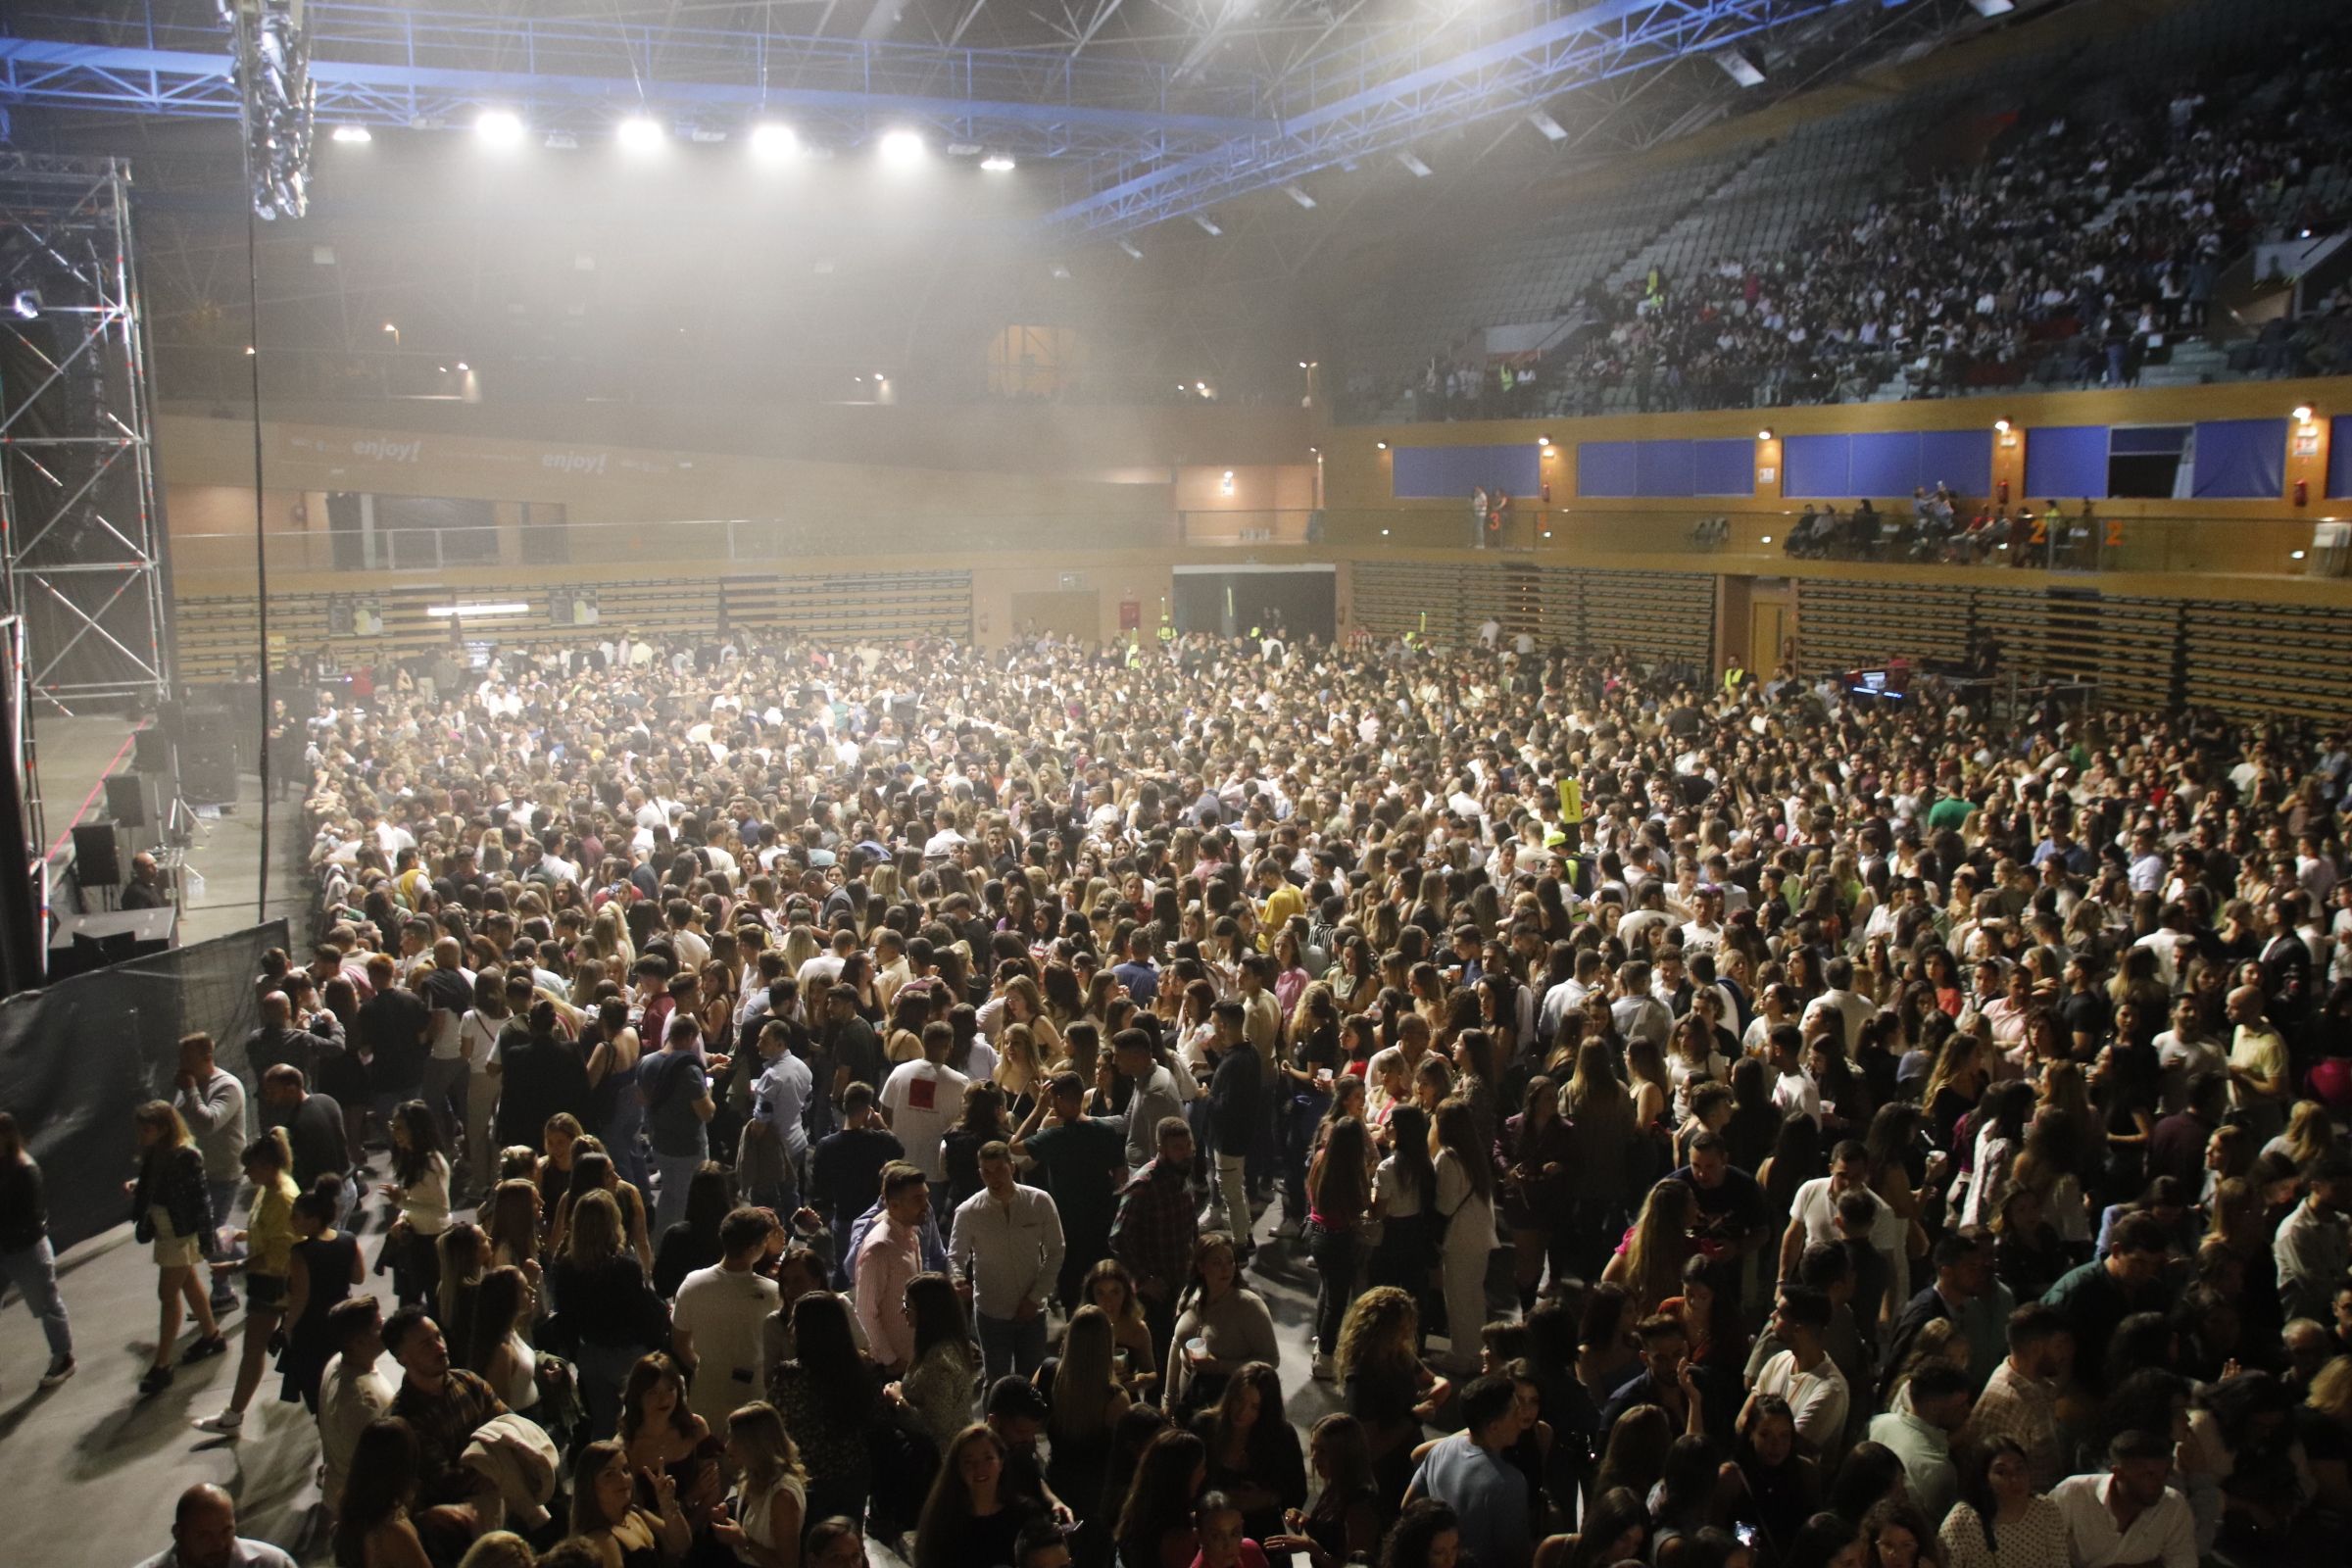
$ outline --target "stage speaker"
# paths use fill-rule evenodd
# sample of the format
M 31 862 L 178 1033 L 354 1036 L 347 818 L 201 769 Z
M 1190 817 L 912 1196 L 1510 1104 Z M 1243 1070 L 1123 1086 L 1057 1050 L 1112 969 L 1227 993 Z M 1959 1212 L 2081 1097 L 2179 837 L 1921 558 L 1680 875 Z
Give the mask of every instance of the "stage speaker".
M 115 826 L 110 823 L 79 823 L 72 829 L 76 879 L 83 889 L 112 888 L 120 886 L 123 880 Z
M 61 914 L 48 949 L 48 978 L 53 981 L 131 959 L 158 955 L 177 946 L 176 910 L 167 906 L 154 909 L 119 910 L 90 915 Z
M 159 722 L 134 732 L 133 767 L 138 773 L 165 773 L 171 769 L 171 737 Z
M 144 782 L 136 772 L 108 775 L 103 781 L 106 797 L 108 813 L 117 825 L 123 828 L 142 828 L 148 823 Z
M 224 722 L 193 730 L 180 744 L 181 793 L 190 804 L 233 804 L 237 798 L 238 786 L 234 747 Z
M 172 741 L 183 739 L 186 731 L 186 703 L 173 698 L 158 704 L 158 714 L 154 728 L 163 736 Z

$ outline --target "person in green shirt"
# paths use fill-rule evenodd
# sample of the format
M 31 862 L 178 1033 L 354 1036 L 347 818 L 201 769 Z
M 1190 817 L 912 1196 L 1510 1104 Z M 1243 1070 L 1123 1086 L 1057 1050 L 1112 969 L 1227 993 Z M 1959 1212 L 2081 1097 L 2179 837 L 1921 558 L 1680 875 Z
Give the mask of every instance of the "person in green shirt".
M 1086 1083 L 1078 1072 L 1056 1074 L 1010 1144 L 1015 1160 L 1033 1161 L 1059 1213 L 1067 1247 L 1055 1288 L 1066 1312 L 1079 1305 L 1084 1277 L 1095 1261 L 1109 1254 L 1109 1236 L 1120 1189 L 1128 1176 L 1124 1118 L 1095 1118 L 1085 1114 Z
M 1937 799 L 1928 811 L 1927 824 L 1931 831 L 1961 830 L 1970 816 L 1978 810 L 1978 805 L 1963 795 L 1948 795 Z

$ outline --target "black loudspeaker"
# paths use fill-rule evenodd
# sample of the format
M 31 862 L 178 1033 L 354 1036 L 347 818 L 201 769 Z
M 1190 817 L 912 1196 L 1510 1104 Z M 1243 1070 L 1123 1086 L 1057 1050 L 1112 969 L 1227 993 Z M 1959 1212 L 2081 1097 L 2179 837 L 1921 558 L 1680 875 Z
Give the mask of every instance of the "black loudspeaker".
M 159 723 L 134 732 L 133 767 L 140 773 L 163 773 L 169 771 L 171 764 L 171 737 Z
M 135 772 L 109 775 L 103 781 L 105 790 L 108 813 L 117 825 L 123 828 L 139 828 L 147 825 L 147 816 L 144 782 Z
M 180 752 L 182 796 L 191 804 L 233 804 L 237 798 L 238 786 L 233 743 L 224 723 L 193 730 L 182 742 Z
M 86 915 L 61 914 L 48 949 L 48 978 L 53 981 L 125 960 L 162 954 L 177 945 L 175 909 L 168 906 L 155 909 L 120 910 Z
M 168 700 L 159 704 L 155 729 L 168 739 L 174 741 L 184 738 L 186 731 L 186 704 L 177 700 Z
M 116 828 L 112 823 L 80 823 L 72 828 L 76 879 L 83 889 L 110 888 L 121 886 L 122 879 Z

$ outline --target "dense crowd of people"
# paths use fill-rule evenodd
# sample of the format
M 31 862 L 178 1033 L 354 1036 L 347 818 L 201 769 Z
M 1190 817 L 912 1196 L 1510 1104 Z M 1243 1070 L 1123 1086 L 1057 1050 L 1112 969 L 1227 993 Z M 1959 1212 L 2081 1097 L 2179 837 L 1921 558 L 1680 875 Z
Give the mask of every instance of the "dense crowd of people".
M 2106 84 L 2124 106 L 2086 109 L 2102 89 L 2070 81 L 2061 106 L 1968 169 L 1920 176 L 1770 255 L 1726 255 L 1680 274 L 1654 270 L 1614 290 L 1596 283 L 1573 306 L 1584 325 L 1539 367 L 1434 361 L 1411 390 L 1418 417 L 1502 417 L 1532 412 L 1531 396 L 1559 413 L 1600 413 L 1611 390 L 1630 390 L 1642 411 L 1860 402 L 1900 375 L 1909 397 L 1948 396 L 1981 386 L 2136 386 L 2144 365 L 2174 344 L 2207 337 L 2222 273 L 2257 239 L 2339 229 L 2349 215 L 2307 183 L 2352 127 L 2343 107 L 2352 79 L 2352 37 L 2331 20 L 2275 47 L 2295 67 L 2247 93 L 2201 67 L 2179 83 Z M 2338 373 L 2345 368 L 2352 313 L 2330 297 L 2266 317 L 2232 352 L 2232 370 L 2267 376 Z
M 733 634 L 664 647 L 632 635 L 353 675 L 284 720 L 304 744 L 321 928 L 258 979 L 262 1026 L 233 1053 L 191 1036 L 168 1095 L 142 1106 L 126 1206 L 157 1266 L 160 1334 L 145 1392 L 211 1355 L 237 1361 L 214 1434 L 246 1430 L 264 1383 L 314 1417 L 335 1559 L 350 1568 L 855 1564 L 876 1538 L 919 1568 L 1863 1568 L 2335 1562 L 2352 1510 L 2352 881 L 2342 873 L 2352 740 L 2183 714 L 1993 718 L 1953 701 L 1857 707 L 1785 669 L 1762 681 L 1550 650 L 1351 640 L 822 648 Z M 0 1257 L 52 1337 L 52 1381 L 74 1374 L 72 1327 L 40 1229 L 40 1172 L 0 1117 Z M 169 1564 L 282 1563 L 204 1486 L 182 1498 Z M 1314 1291 L 1302 1381 L 1268 1300 L 1277 1279 Z

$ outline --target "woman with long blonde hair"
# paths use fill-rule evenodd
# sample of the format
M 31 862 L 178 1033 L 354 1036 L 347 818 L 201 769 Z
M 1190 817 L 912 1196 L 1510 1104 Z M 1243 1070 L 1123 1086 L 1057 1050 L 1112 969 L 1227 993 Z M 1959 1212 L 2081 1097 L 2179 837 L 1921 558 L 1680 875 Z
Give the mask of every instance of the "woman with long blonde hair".
M 998 1057 L 993 1074 L 994 1081 L 1004 1090 L 1008 1103 L 1023 1103 L 1033 1102 L 1043 1088 L 1046 1075 L 1034 1028 L 1027 1023 L 1011 1023 L 1001 1030 L 998 1041 Z
M 1696 1208 L 1694 1191 L 1684 1182 L 1668 1178 L 1653 1185 L 1622 1249 L 1613 1256 L 1601 1275 L 1602 1282 L 1622 1285 L 1634 1302 L 1637 1316 L 1648 1316 L 1665 1299 L 1680 1293 L 1683 1266 L 1694 1250 L 1690 1235 Z
M 171 1384 L 183 1299 L 199 1330 L 182 1360 L 189 1363 L 225 1351 L 227 1341 L 220 1334 L 207 1294 L 195 1274 L 216 1225 L 201 1153 L 175 1108 L 167 1100 L 144 1102 L 133 1115 L 139 1165 L 136 1180 L 126 1185 L 137 1238 L 149 1242 L 158 1270 L 159 1331 L 153 1361 L 138 1387 L 143 1396 L 156 1394 Z
M 711 1523 L 711 1538 L 754 1568 L 798 1568 L 807 1510 L 807 1474 L 797 1446 L 780 1414 L 766 1401 L 756 1401 L 737 1408 L 728 1416 L 724 1457 L 738 1478 L 734 1519 L 718 1518 Z

